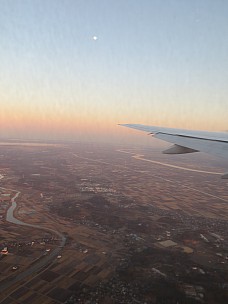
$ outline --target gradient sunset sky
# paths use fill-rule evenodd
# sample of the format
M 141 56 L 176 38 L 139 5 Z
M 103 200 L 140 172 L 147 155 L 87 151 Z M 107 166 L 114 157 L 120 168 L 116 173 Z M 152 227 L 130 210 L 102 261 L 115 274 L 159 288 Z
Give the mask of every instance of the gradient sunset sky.
M 117 126 L 118 123 L 138 123 L 162 126 L 219 131 L 228 130 L 228 0 L 196 0 L 84 0 L 0 0 L 0 136 L 14 138 L 38 138 L 104 141 L 123 141 L 139 139 L 138 132 Z M 147 136 L 142 133 L 140 137 Z

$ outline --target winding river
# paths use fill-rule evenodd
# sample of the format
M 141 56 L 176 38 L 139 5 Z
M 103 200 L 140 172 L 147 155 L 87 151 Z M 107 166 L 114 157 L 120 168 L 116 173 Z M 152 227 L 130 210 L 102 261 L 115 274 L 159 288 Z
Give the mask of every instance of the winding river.
M 45 227 L 39 225 L 31 224 L 19 220 L 14 216 L 14 212 L 17 207 L 16 199 L 17 199 L 20 194 L 20 191 L 9 189 L 12 191 L 16 192 L 16 193 L 11 200 L 11 205 L 8 209 L 6 215 L 6 221 L 15 224 L 43 230 L 57 235 L 60 239 L 60 246 L 56 248 L 49 254 L 45 255 L 40 259 L 24 271 L 20 273 L 19 273 L 13 277 L 8 278 L 1 282 L 0 283 L 0 292 L 4 292 L 3 291 L 19 281 L 27 277 L 28 276 L 36 274 L 38 272 L 53 261 L 59 254 L 66 242 L 66 236 L 59 232 L 53 229 Z M 0 180 L 5 176 L 1 175 L 0 175 Z M 2 189 L 6 189 L 7 191 L 7 188 L 0 187 Z
M 62 247 L 64 246 L 66 241 L 66 237 L 61 233 L 53 229 L 45 227 L 43 227 L 39 225 L 31 224 L 21 221 L 14 217 L 14 210 L 16 209 L 17 205 L 16 201 L 15 201 L 20 194 L 19 190 L 11 200 L 11 206 L 8 208 L 6 216 L 6 221 L 10 222 L 14 224 L 26 226 L 43 230 L 48 231 L 57 235 L 61 240 L 60 247 Z

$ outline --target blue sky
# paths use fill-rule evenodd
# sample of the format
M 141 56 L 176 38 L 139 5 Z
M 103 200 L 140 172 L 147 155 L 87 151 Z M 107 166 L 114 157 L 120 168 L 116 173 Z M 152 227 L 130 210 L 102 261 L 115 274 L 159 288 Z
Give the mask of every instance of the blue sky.
M 81 138 L 99 137 L 106 138 L 124 136 L 121 128 L 115 125 L 120 122 L 137 123 L 196 129 L 223 130 L 228 128 L 227 124 L 228 104 L 227 98 L 228 68 L 228 1 L 187 1 L 176 0 L 158 1 L 114 0 L 72 1 L 46 0 L 20 1 L 2 0 L 0 12 L 0 97 L 1 107 L 0 122 L 2 135 L 25 137 Z M 98 37 L 96 41 L 92 39 L 94 35 Z

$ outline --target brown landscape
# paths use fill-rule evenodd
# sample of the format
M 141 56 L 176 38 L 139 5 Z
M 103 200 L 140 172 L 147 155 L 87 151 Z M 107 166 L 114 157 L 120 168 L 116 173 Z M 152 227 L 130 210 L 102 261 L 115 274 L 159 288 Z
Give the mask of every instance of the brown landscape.
M 161 154 L 161 149 L 150 147 L 135 147 L 95 144 L 64 144 L 10 143 L 4 142 L 0 148 L 0 304 L 52 303 L 145 303 L 226 303 L 228 298 L 228 182 L 219 176 L 225 171 L 225 162 L 202 153 L 187 155 L 169 156 Z

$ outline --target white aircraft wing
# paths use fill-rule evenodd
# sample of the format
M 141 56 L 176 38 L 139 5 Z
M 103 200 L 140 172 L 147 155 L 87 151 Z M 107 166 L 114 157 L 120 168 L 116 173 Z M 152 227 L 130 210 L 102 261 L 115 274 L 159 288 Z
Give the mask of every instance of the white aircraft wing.
M 200 152 L 199 151 L 211 154 L 228 159 L 228 133 L 224 132 L 218 132 L 196 131 L 161 127 L 141 125 L 142 124 L 121 124 L 119 125 L 131 128 L 147 132 L 157 138 L 174 144 L 172 147 L 162 152 L 168 154 L 180 154 L 187 153 Z M 224 178 L 228 178 L 228 174 L 221 176 Z

